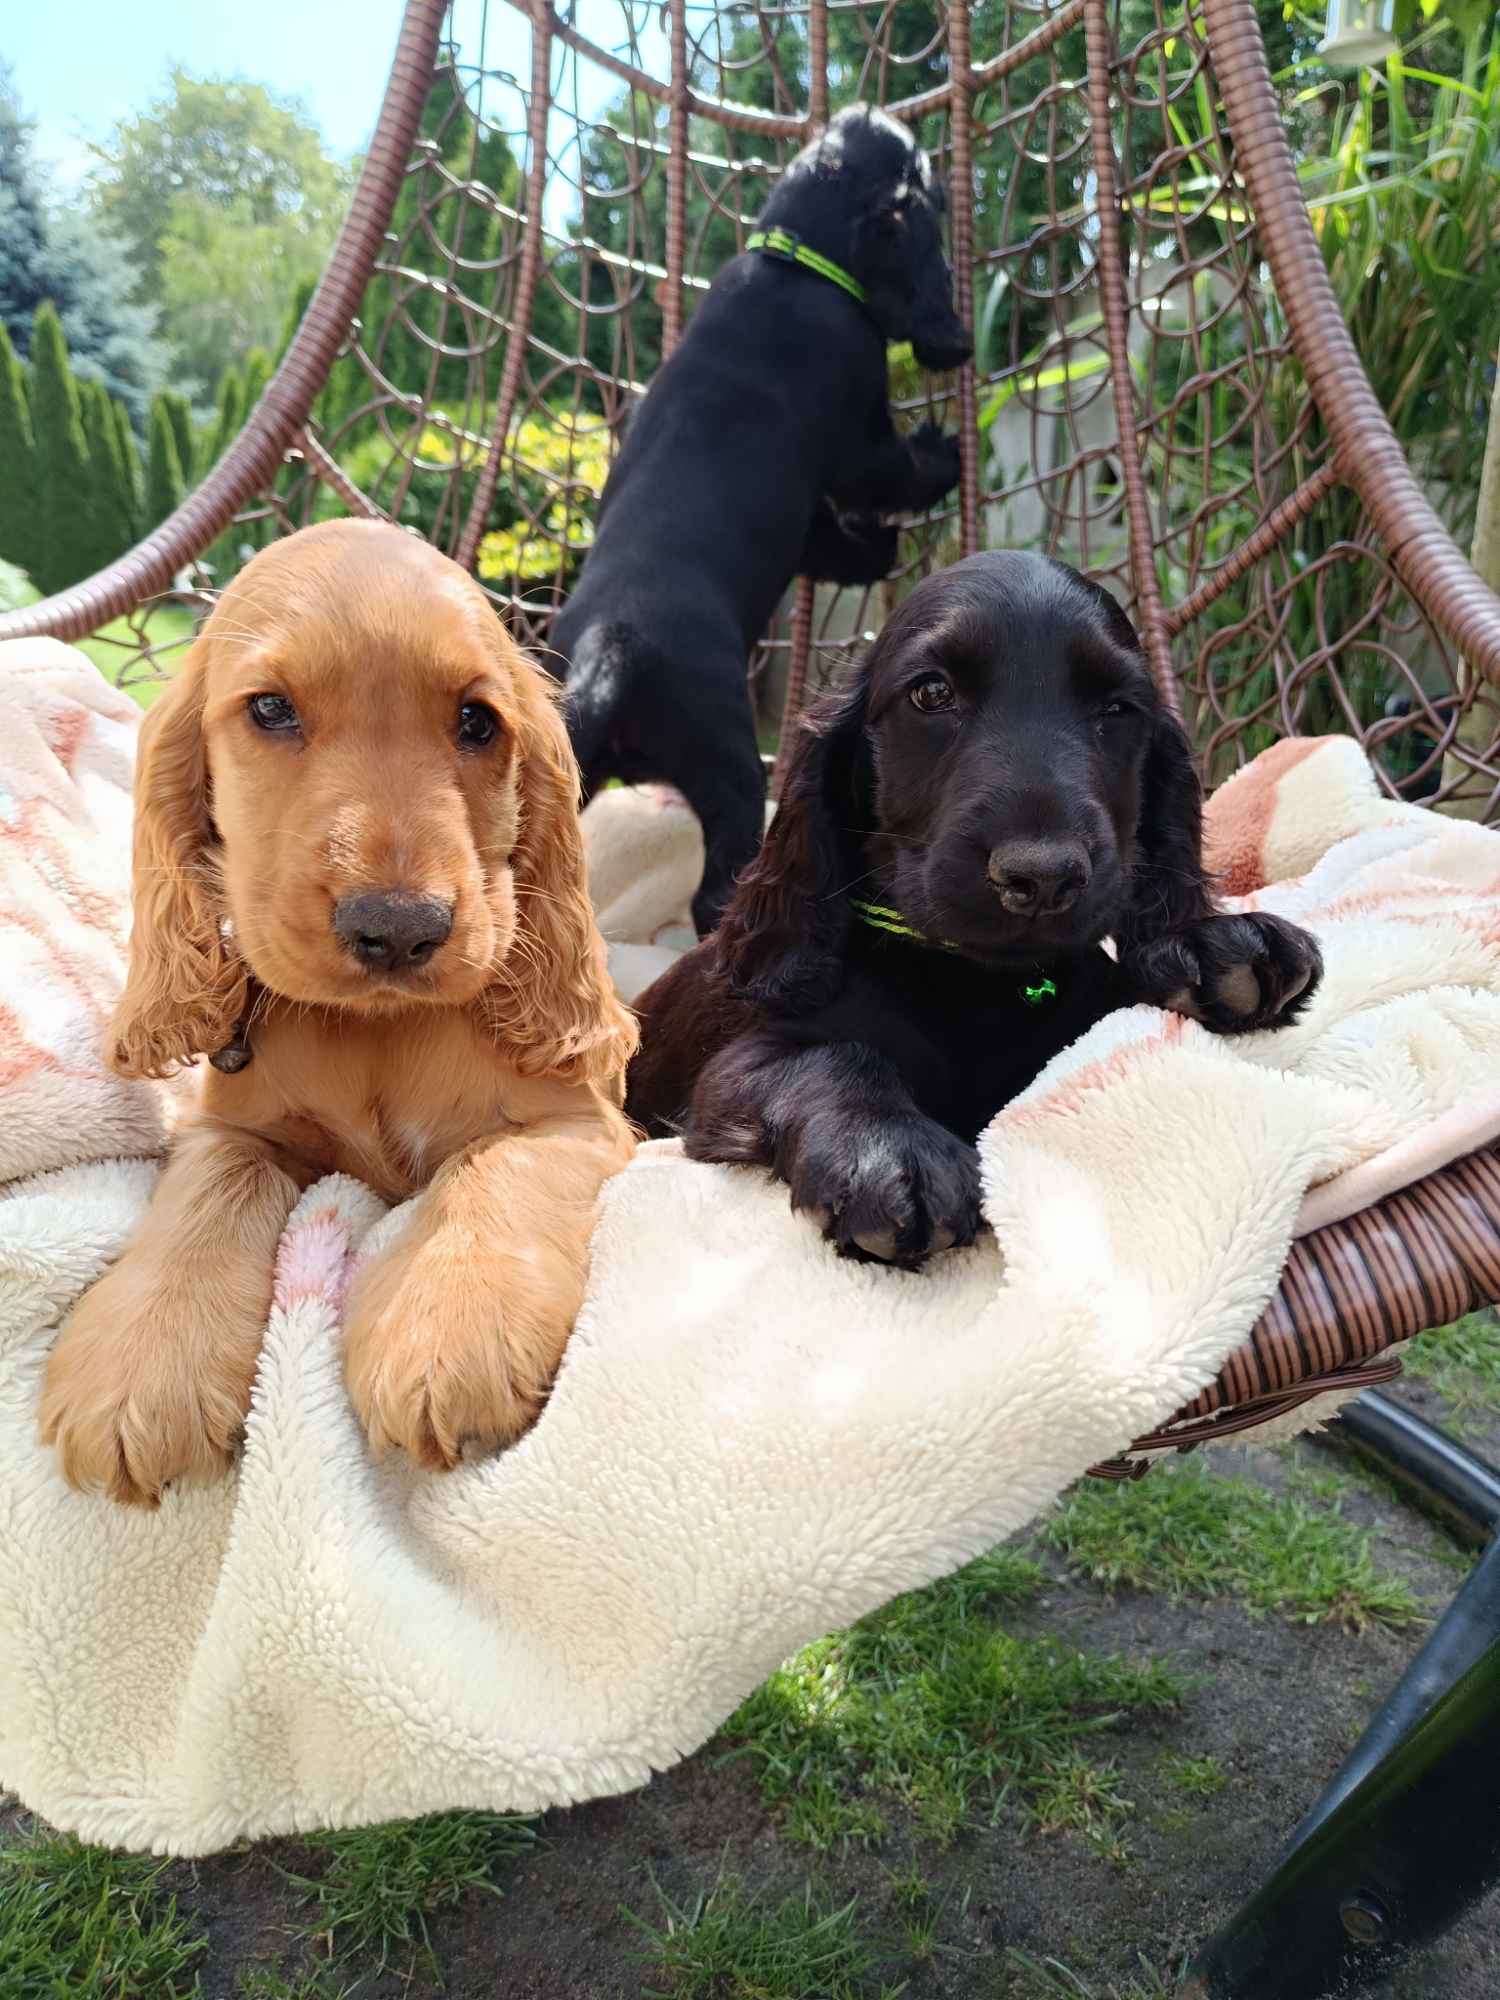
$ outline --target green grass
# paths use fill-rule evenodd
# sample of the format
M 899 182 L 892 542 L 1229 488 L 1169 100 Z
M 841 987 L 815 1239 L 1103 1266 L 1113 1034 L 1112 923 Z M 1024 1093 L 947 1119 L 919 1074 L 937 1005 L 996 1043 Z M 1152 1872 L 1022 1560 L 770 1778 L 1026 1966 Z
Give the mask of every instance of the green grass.
M 1500 1413 L 1500 1317 L 1492 1309 L 1474 1313 L 1453 1325 L 1426 1334 L 1404 1349 L 1406 1371 L 1426 1383 L 1447 1402 L 1458 1428 L 1475 1428 L 1468 1420 L 1477 1415 L 1492 1417 Z
M 1210 1754 L 1199 1757 L 1180 1756 L 1169 1758 L 1164 1765 L 1164 1773 L 1169 1783 L 1189 1796 L 1204 1799 L 1215 1796 L 1227 1787 L 1229 1779 L 1216 1758 Z
M 1294 1493 L 1275 1494 L 1245 1479 L 1214 1474 L 1197 1461 L 1159 1464 L 1146 1479 L 1113 1487 L 1081 1484 L 1039 1530 L 1040 1541 L 1063 1554 L 1072 1570 L 1112 1591 L 1121 1588 L 1166 1592 L 1174 1597 L 1236 1597 L 1254 1614 L 1273 1612 L 1296 1622 L 1336 1624 L 1352 1632 L 1374 1624 L 1395 1628 L 1414 1624 L 1424 1614 L 1403 1579 L 1380 1574 L 1370 1553 L 1371 1535 L 1343 1519 L 1337 1502 L 1315 1507 Z
M 242 1972 L 234 1990 L 236 2000 L 354 2000 L 361 1982 L 347 1984 L 320 1970 L 288 1976 L 274 1970 L 256 1969 Z
M 112 684 L 119 685 L 122 672 L 128 670 L 135 677 L 128 680 L 123 690 L 144 709 L 149 707 L 179 663 L 196 630 L 194 615 L 178 603 L 160 603 L 150 610 L 143 621 L 146 640 L 151 647 L 164 649 L 156 655 L 154 668 L 138 661 L 143 639 L 127 617 L 114 620 L 86 638 L 74 642 Z M 27 581 L 0 594 L 0 609 L 17 608 L 39 601 L 41 593 Z
M 1139 1959 L 1139 1975 L 1122 1986 L 1111 1984 L 1107 1986 L 1091 1985 L 1052 1957 L 1039 1961 L 1014 1947 L 1006 1953 L 1007 1964 L 1020 1978 L 1019 1985 L 1013 1980 L 1003 1990 L 1009 2000 L 1171 2000 L 1179 1992 L 1181 1973 L 1165 1973 L 1144 1958 Z
M 752 1695 L 725 1727 L 723 1737 L 750 1765 L 786 1836 L 822 1851 L 878 1842 L 889 1833 L 892 1808 L 909 1813 L 919 1834 L 945 1845 L 976 1820 L 993 1822 L 1010 1799 L 1045 1827 L 1081 1832 L 1106 1852 L 1118 1853 L 1117 1831 L 1126 1808 L 1110 1768 L 1085 1759 L 1082 1744 L 1133 1714 L 1175 1707 L 1183 1689 L 1161 1665 L 1086 1654 L 1050 1638 L 1016 1637 L 999 1628 L 997 1617 L 1035 1593 L 1043 1573 L 1025 1558 L 1001 1548 L 929 1589 L 907 1595 L 857 1625 L 806 1648 Z
M 690 1905 L 676 1905 L 658 1891 L 662 1913 L 654 1923 L 627 1909 L 621 1914 L 641 1932 L 647 1994 L 669 2000 L 871 2000 L 877 1994 L 893 2000 L 901 1985 L 876 1984 L 875 1975 L 887 1953 L 879 1942 L 861 1932 L 857 1897 L 836 1904 L 810 1885 L 779 1902 L 746 1891 L 738 1879 L 722 1876 Z
M 68 1836 L 47 1834 L 6 1847 L 0 1854 L 0 1994 L 7 2000 L 187 2000 L 199 1991 L 198 1968 L 205 1945 L 178 1915 L 175 1900 L 159 1886 L 165 1863 L 87 1846 Z
M 440 1813 L 416 1820 L 315 1836 L 307 1845 L 327 1862 L 318 1874 L 283 1873 L 314 1913 L 303 1934 L 316 1939 L 334 1962 L 372 1959 L 382 1969 L 396 1952 L 433 1960 L 427 1919 L 436 1911 L 454 1906 L 471 1893 L 502 1894 L 496 1870 L 536 1844 L 534 1822 L 496 1813 Z
M 191 613 L 178 604 L 163 604 L 152 609 L 145 618 L 145 633 L 150 646 L 161 649 L 150 664 L 139 661 L 140 637 L 127 619 L 117 619 L 76 644 L 112 683 L 119 686 L 122 672 L 135 676 L 126 680 L 123 690 L 144 709 L 149 707 L 181 660 L 194 635 L 195 621 Z

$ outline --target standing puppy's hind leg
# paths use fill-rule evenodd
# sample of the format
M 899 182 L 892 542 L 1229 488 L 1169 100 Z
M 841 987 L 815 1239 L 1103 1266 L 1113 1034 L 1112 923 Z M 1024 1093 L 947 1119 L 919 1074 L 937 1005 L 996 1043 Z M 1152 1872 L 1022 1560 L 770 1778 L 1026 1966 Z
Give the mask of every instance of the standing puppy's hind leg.
M 690 789 L 682 788 L 705 827 L 705 866 L 700 888 L 692 903 L 693 922 L 700 939 L 715 930 L 739 876 L 759 851 L 765 824 L 765 776 L 757 749 L 748 760 L 737 758 L 712 774 L 713 802 L 701 804 Z
M 683 715 L 668 780 L 681 792 L 701 823 L 705 850 L 704 874 L 692 904 L 693 923 L 700 939 L 715 930 L 738 877 L 759 851 L 765 824 L 765 774 L 757 743 L 747 689 L 741 689 L 741 714 Z

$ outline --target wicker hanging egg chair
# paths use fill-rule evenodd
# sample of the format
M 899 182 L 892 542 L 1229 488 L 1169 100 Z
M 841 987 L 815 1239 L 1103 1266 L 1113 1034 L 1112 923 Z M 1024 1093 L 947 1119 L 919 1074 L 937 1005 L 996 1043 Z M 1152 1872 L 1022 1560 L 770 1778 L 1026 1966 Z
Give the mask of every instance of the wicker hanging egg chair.
M 1388 789 L 1487 819 L 1500 812 L 1500 605 L 1455 546 L 1386 421 L 1343 320 L 1295 171 L 1251 0 L 1206 0 L 1183 15 L 1123 0 L 896 7 L 813 0 L 778 9 L 620 5 L 618 41 L 594 43 L 544 0 L 510 0 L 529 35 L 530 77 L 504 78 L 443 42 L 446 0 L 408 0 L 388 87 L 345 226 L 294 338 L 240 434 L 178 511 L 118 562 L 68 591 L 0 620 L 0 636 L 83 637 L 122 617 L 133 625 L 122 678 L 154 670 L 145 610 L 164 591 L 194 600 L 226 535 L 253 544 L 334 511 L 412 521 L 483 578 L 522 639 L 540 645 L 586 537 L 590 491 L 630 396 L 678 337 L 692 297 L 747 234 L 771 179 L 835 102 L 875 100 L 916 125 L 948 176 L 959 311 L 980 333 L 976 363 L 919 393 L 961 438 L 964 470 L 953 508 L 904 537 L 905 574 L 993 543 L 1029 540 L 1113 582 L 1127 599 L 1162 689 L 1193 732 L 1212 782 L 1280 736 L 1344 730 L 1361 738 Z M 1500 1297 L 1500 1149 L 1484 1149 L 1295 1244 L 1279 1290 L 1245 1347 L 1173 1422 L 1136 1443 L 1139 1454 L 1262 1423 L 1319 1394 L 1387 1379 L 1393 1344 Z M 788 715 L 881 615 L 881 595 L 796 588 L 752 669 Z M 392 379 L 397 344 L 421 357 L 419 393 Z M 1190 101 L 1211 114 L 1189 137 L 1177 111 Z M 554 214 L 552 189 L 571 190 L 572 214 Z M 497 533 L 497 497 L 514 518 Z

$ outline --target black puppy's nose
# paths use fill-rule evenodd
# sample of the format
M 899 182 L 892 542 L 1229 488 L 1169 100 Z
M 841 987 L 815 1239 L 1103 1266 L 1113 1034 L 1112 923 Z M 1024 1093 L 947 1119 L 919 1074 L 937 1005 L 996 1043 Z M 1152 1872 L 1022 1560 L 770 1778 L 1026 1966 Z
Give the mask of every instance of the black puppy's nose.
M 986 869 L 1002 906 L 1009 914 L 1029 918 L 1061 915 L 1073 906 L 1088 885 L 1092 866 L 1083 843 L 1073 840 L 1030 839 L 1006 842 L 991 850 Z
M 400 971 L 425 965 L 452 933 L 452 906 L 433 898 L 396 891 L 361 893 L 341 898 L 334 907 L 332 921 L 335 933 L 361 964 L 374 971 Z

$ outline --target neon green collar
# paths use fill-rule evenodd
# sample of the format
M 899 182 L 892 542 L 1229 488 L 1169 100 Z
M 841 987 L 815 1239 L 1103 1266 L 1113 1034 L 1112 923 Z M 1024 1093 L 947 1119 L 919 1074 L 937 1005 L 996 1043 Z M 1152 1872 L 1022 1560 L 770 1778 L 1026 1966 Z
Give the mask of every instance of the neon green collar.
M 948 940 L 932 938 L 904 922 L 899 911 L 893 908 L 851 898 L 851 906 L 861 920 L 872 928 L 934 948 L 956 953 L 962 948 Z M 1058 990 L 1054 980 L 1041 974 L 1034 982 L 1023 984 L 1018 988 L 1019 997 L 1029 1006 L 1040 1006 L 1057 997 Z
M 778 227 L 752 232 L 746 239 L 746 251 L 758 251 L 799 264 L 836 285 L 861 304 L 865 303 L 865 289 L 842 268 L 808 246 L 794 233 Z

